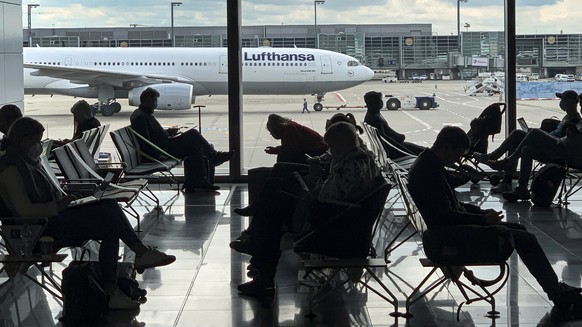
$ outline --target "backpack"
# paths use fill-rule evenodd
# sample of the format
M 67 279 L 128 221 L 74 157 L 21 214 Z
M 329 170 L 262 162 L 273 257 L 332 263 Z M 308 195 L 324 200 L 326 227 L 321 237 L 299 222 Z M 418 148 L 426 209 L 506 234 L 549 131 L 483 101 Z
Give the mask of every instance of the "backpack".
M 79 321 L 94 321 L 102 319 L 108 308 L 109 299 L 102 287 L 100 280 L 99 267 L 96 262 L 86 261 L 72 261 L 62 272 L 62 280 L 61 285 L 63 297 L 63 315 L 59 320 L 66 322 Z
M 194 157 L 189 156 L 189 157 L 184 158 L 183 164 L 184 172 L 184 176 L 185 180 L 183 185 L 183 189 L 187 191 L 192 191 L 196 188 L 200 187 L 204 185 L 214 185 L 215 166 L 204 156 L 200 161 L 200 158 Z M 203 162 L 202 167 L 200 167 L 201 160 Z
M 531 200 L 536 206 L 546 207 L 550 206 L 558 190 L 565 175 L 565 167 L 554 164 L 547 164 L 538 171 L 534 176 L 530 188 L 531 196 Z

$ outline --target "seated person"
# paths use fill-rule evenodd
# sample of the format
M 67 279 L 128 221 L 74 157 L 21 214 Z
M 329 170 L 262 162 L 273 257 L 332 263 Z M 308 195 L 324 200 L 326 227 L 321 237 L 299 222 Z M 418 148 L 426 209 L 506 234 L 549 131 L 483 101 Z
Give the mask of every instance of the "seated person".
M 100 127 L 101 125 L 98 119 L 94 117 L 90 105 L 84 100 L 80 100 L 72 106 L 70 110 L 73 115 L 73 125 L 74 123 L 73 135 L 71 139 L 57 140 L 53 140 L 53 148 L 60 146 L 73 141 L 81 137 L 84 132 L 94 128 Z
M 139 307 L 139 302 L 133 300 L 123 293 L 117 285 L 116 271 L 119 252 L 119 240 L 123 241 L 136 255 L 134 266 L 139 271 L 148 268 L 170 264 L 175 261 L 175 257 L 145 246 L 136 234 L 119 205 L 114 200 L 103 200 L 71 207 L 68 206 L 75 197 L 65 194 L 52 182 L 43 168 L 40 157 L 42 151 L 41 140 L 44 130 L 43 126 L 37 121 L 26 116 L 15 121 L 9 130 L 6 140 L 6 154 L 0 158 L 0 197 L 3 216 L 28 218 L 49 217 L 42 236 L 51 236 L 55 241 L 55 247 L 78 246 L 87 240 L 100 240 L 99 263 L 104 289 L 110 297 L 109 308 L 116 309 L 135 309 Z
M 7 104 L 0 108 L 0 131 L 3 135 L 3 137 L 0 141 L 0 153 L 3 154 L 4 152 L 3 147 L 3 143 L 6 136 L 10 127 L 14 121 L 23 116 L 21 110 L 15 105 L 11 104 Z
M 313 130 L 297 123 L 288 118 L 275 114 L 269 114 L 266 128 L 274 138 L 281 141 L 281 145 L 276 147 L 269 146 L 265 149 L 265 153 L 277 155 L 277 162 L 288 162 L 306 164 L 307 162 L 306 155 L 311 156 L 318 156 L 324 154 L 328 147 L 320 134 Z
M 294 178 L 290 173 L 298 172 L 309 186 L 313 185 L 318 179 L 326 177 L 328 172 L 331 161 L 331 155 L 329 150 L 319 156 L 310 157 L 307 161 L 307 165 L 290 163 L 286 162 L 276 163 L 271 170 L 265 186 L 259 193 L 255 199 L 245 208 L 235 208 L 234 212 L 243 216 L 252 216 L 254 212 L 255 207 L 263 205 L 270 202 L 270 195 L 274 192 L 280 190 L 284 190 L 292 193 L 297 190 Z M 340 122 L 347 122 L 354 125 L 359 134 L 363 134 L 363 129 L 357 125 L 355 118 L 351 113 L 346 114 L 340 113 L 336 113 L 331 118 L 326 121 L 326 129 L 333 124 Z M 368 150 L 363 140 L 358 135 L 358 140 L 363 150 Z M 243 234 L 250 232 L 248 228 Z
M 239 285 L 238 290 L 245 295 L 261 298 L 272 295 L 274 290 L 274 279 L 280 255 L 280 242 L 283 231 L 283 226 L 293 226 L 292 220 L 295 210 L 304 207 L 306 203 L 316 201 L 322 203 L 331 203 L 335 201 L 356 202 L 369 192 L 380 172 L 374 161 L 373 154 L 360 148 L 355 126 L 346 122 L 340 122 L 330 126 L 326 132 L 324 138 L 333 154 L 329 175 L 320 181 L 315 188 L 302 198 L 294 201 L 281 192 L 274 192 L 272 202 L 259 208 L 253 218 L 254 229 L 251 237 L 231 247 L 240 252 L 253 254 L 250 262 L 255 271 L 253 281 Z M 305 215 L 310 215 L 306 210 Z
M 367 107 L 367 111 L 364 120 L 366 123 L 376 128 L 382 137 L 390 142 L 404 152 L 416 155 L 423 151 L 424 147 L 405 141 L 405 135 L 397 132 L 390 127 L 387 122 L 381 114 L 380 111 L 384 105 L 382 97 L 382 93 L 371 91 L 364 94 L 364 100 Z M 389 145 L 384 145 L 388 154 L 391 159 L 395 159 L 403 156 L 402 152 L 391 149 Z
M 525 265 L 554 304 L 568 317 L 575 319 L 582 319 L 582 298 L 580 290 L 559 282 L 558 278 L 541 247 L 534 235 L 528 232 L 523 225 L 516 223 L 502 223 L 503 214 L 492 209 L 482 209 L 476 206 L 459 202 L 454 191 L 448 183 L 443 168 L 459 160 L 462 155 L 466 154 L 469 148 L 469 140 L 465 132 L 458 127 L 446 126 L 439 133 L 432 147 L 428 148 L 419 155 L 409 171 L 409 191 L 425 221 L 427 226 L 426 236 L 428 232 L 439 233 L 453 233 L 452 229 L 459 226 L 467 226 L 466 233 L 457 236 L 469 244 L 455 244 L 459 251 L 463 251 L 473 258 L 478 258 L 486 251 L 482 246 L 486 237 L 491 237 L 491 233 L 498 233 L 500 239 L 507 237 L 511 240 L 505 245 L 512 245 Z M 426 252 L 439 253 L 439 249 L 425 249 Z M 466 238 L 462 235 L 471 235 Z
M 561 163 L 567 163 L 571 165 L 578 166 L 582 164 L 582 138 L 575 126 L 580 123 L 580 115 L 577 111 L 578 96 L 575 91 L 571 90 L 556 94 L 560 99 L 560 107 L 567 113 L 555 130 L 549 133 L 538 129 L 532 129 L 528 132 L 520 130 L 514 130 L 498 148 L 489 154 L 473 153 L 474 157 L 480 162 L 487 164 L 493 169 L 505 171 L 505 177 L 497 192 L 510 192 L 510 196 L 522 200 L 529 200 L 528 182 L 532 167 L 532 161 L 537 160 L 544 163 L 552 162 Z M 511 192 L 511 181 L 520 157 L 521 161 L 518 185 L 515 191 Z M 508 150 L 509 154 L 504 160 L 497 160 Z
M 208 142 L 197 130 L 193 128 L 184 133 L 180 133 L 178 128 L 164 129 L 153 115 L 154 111 L 157 106 L 157 100 L 160 95 L 158 91 L 152 88 L 147 88 L 140 96 L 140 105 L 132 114 L 130 118 L 132 128 L 138 133 L 174 157 L 182 159 L 188 158 L 192 164 L 188 166 L 197 170 L 186 176 L 185 191 L 215 191 L 220 187 L 213 185 L 214 177 L 214 167 L 222 164 L 230 160 L 234 155 L 234 151 L 224 152 L 216 151 L 213 145 Z M 139 140 L 142 151 L 156 159 L 163 159 L 161 154 L 152 147 L 141 140 Z

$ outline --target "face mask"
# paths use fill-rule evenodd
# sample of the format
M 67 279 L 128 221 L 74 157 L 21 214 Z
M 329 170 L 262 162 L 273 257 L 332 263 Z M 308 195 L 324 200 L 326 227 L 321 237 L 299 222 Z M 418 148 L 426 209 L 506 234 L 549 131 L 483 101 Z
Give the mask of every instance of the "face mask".
M 42 146 L 40 143 L 37 143 L 31 147 L 28 151 L 27 156 L 28 154 L 29 159 L 36 160 L 39 158 L 43 151 Z

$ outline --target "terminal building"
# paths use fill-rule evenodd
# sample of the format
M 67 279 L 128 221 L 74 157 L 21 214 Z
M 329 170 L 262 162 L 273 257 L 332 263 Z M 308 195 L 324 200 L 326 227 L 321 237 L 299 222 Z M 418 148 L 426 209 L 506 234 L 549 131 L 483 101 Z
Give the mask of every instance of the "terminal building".
M 393 71 L 399 79 L 411 79 L 415 76 L 425 75 L 431 79 L 470 79 L 482 72 L 504 71 L 505 32 L 486 32 L 472 31 L 461 32 L 460 38 L 455 35 L 439 35 L 432 31 L 432 24 L 367 24 L 357 25 L 335 24 L 328 25 L 296 25 L 279 25 L 247 26 L 242 28 L 242 47 L 259 47 L 263 46 L 280 47 L 319 48 L 347 54 L 356 58 L 369 67 L 377 71 Z M 23 30 L 23 46 L 36 45 L 43 47 L 172 47 L 172 33 L 170 27 L 152 27 L 133 24 L 129 27 L 109 28 L 54 28 Z M 542 78 L 553 77 L 557 74 L 575 74 L 582 71 L 582 34 L 535 34 L 537 35 L 517 35 L 517 72 L 526 74 L 536 73 Z M 227 31 L 225 26 L 205 27 L 174 27 L 175 47 L 227 47 Z

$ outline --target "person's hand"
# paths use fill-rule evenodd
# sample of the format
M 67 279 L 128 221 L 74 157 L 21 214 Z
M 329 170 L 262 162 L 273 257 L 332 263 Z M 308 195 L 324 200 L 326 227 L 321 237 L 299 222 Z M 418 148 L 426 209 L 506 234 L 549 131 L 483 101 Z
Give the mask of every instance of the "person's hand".
M 167 129 L 167 133 L 172 137 L 178 135 L 180 130 L 180 128 L 176 127 L 172 127 Z
M 488 225 L 494 225 L 499 223 L 504 217 L 503 212 L 501 211 L 496 211 L 492 209 L 488 209 L 486 210 L 485 211 L 485 223 Z
M 278 152 L 276 148 L 274 147 L 269 146 L 265 148 L 265 152 L 268 154 L 278 154 Z
M 70 194 L 68 195 L 67 195 L 57 202 L 57 204 L 58 212 L 62 212 L 64 210 L 69 206 L 72 201 L 76 199 L 76 196 Z
M 322 163 L 319 157 L 312 157 L 307 160 L 307 163 L 309 167 L 309 175 L 311 175 L 315 177 L 320 177 L 324 175 L 325 171 L 322 166 Z

